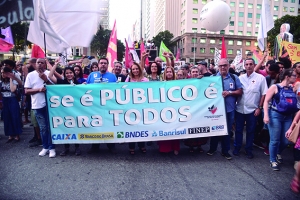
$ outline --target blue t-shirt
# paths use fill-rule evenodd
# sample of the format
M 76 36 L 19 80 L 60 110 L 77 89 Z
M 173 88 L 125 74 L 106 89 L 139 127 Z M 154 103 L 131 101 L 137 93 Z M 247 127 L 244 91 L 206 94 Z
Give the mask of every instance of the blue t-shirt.
M 92 72 L 88 77 L 86 83 L 89 84 L 97 83 L 108 82 L 117 82 L 117 79 L 115 75 L 109 72 L 104 73 L 106 74 L 101 74 L 98 70 L 97 72 Z
M 235 76 L 235 80 L 233 80 L 229 73 L 229 71 L 227 75 L 224 79 L 223 77 L 223 86 L 224 91 L 234 91 L 242 88 L 242 85 L 238 77 L 239 76 L 237 76 L 233 74 L 231 75 Z M 225 102 L 226 110 L 227 112 L 231 112 L 235 110 L 236 102 L 237 98 L 238 97 L 229 95 L 225 98 Z M 222 75 L 218 72 L 216 76 L 220 76 Z

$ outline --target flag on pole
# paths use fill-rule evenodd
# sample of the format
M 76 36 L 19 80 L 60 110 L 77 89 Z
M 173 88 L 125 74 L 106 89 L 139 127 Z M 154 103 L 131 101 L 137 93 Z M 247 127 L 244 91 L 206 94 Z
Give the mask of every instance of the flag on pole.
M 267 38 L 267 32 L 271 30 L 274 26 L 274 22 L 270 7 L 269 0 L 263 0 L 262 5 L 261 15 L 260 18 L 260 22 L 257 39 L 259 48 L 262 50 L 260 51 L 264 51 L 265 49 L 264 39 Z
M 176 60 L 174 61 L 179 61 L 180 59 L 180 49 L 178 47 L 176 55 Z
M 4 29 L 1 29 L 1 34 L 5 36 L 5 38 L 0 38 L 0 51 L 7 52 L 11 49 L 12 49 L 14 45 L 11 29 L 12 28 L 8 27 Z
M 235 67 L 235 71 L 237 72 L 240 72 L 244 70 L 245 69 L 243 63 L 242 50 L 241 48 L 239 54 L 238 52 L 233 62 L 232 61 L 232 65 L 236 66 Z
M 254 58 L 255 64 L 257 64 L 263 59 L 261 57 L 256 50 L 251 51 L 253 52 L 252 56 L 253 60 Z
M 143 39 L 141 40 L 140 49 L 140 57 L 142 60 L 142 53 L 145 52 L 145 48 Z M 148 66 L 149 66 L 149 60 L 147 56 L 145 60 L 145 65 Z
M 31 57 L 32 58 L 45 58 L 45 54 L 43 50 L 37 45 L 34 44 L 32 48 Z
M 214 60 L 215 66 L 218 66 L 218 63 L 221 57 L 221 52 L 220 54 L 219 48 L 218 50 L 215 46 L 215 49 Z
M 133 58 L 135 62 L 139 63 L 140 61 L 140 60 L 137 53 L 135 49 L 132 41 L 130 37 L 130 35 L 128 35 L 128 39 L 127 42 L 130 52 L 131 53 Z
M 132 55 L 131 54 L 130 50 L 128 46 L 127 40 L 125 38 L 125 45 L 126 43 L 125 52 L 125 66 L 126 68 L 130 68 L 133 63 Z
M 107 52 L 107 56 L 106 56 L 108 60 L 109 60 L 108 71 L 112 71 L 112 70 L 114 67 L 114 62 L 118 61 L 117 60 L 117 34 L 116 21 L 115 19 L 114 24 L 110 37 L 110 39 L 108 45 Z
M 171 52 L 165 45 L 163 41 L 161 41 L 159 53 L 159 57 L 165 62 L 166 62 L 166 60 L 164 56 L 163 55 L 164 52 L 171 53 Z
M 225 42 L 224 35 L 222 38 L 222 47 L 221 54 L 221 58 L 227 58 L 227 52 Z

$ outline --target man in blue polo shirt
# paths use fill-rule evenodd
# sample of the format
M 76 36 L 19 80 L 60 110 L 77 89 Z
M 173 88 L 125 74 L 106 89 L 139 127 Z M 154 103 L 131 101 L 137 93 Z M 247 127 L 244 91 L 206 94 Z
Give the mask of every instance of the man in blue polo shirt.
M 219 139 L 220 141 L 221 139 L 222 154 L 225 158 L 229 160 L 233 157 L 228 153 L 230 149 L 230 137 L 229 133 L 232 127 L 234 120 L 235 113 L 235 109 L 237 97 L 242 95 L 242 87 L 241 83 L 239 79 L 236 75 L 232 74 L 229 73 L 229 63 L 226 59 L 222 58 L 224 59 L 220 59 L 218 63 L 219 71 L 216 75 L 217 76 L 222 76 L 223 80 L 223 90 L 222 95 L 225 99 L 226 112 L 227 122 L 228 135 L 222 136 L 211 137 L 210 144 L 210 150 L 206 154 L 212 156 L 217 149 Z
M 106 83 L 113 82 L 117 82 L 117 79 L 115 75 L 114 74 L 107 71 L 108 69 L 108 59 L 104 57 L 105 58 L 100 58 L 99 63 L 98 61 L 99 71 L 93 72 L 90 74 L 89 75 L 86 82 L 87 84 Z M 99 144 L 92 144 L 92 148 L 90 149 L 88 153 L 95 153 L 99 151 Z M 107 143 L 107 146 L 111 152 L 115 153 L 115 144 L 113 143 Z

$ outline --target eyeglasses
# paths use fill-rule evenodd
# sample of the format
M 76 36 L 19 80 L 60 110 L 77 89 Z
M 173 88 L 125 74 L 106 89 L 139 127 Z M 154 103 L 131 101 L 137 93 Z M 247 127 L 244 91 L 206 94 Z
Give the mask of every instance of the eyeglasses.
M 115 66 L 115 68 L 122 68 L 122 66 Z
M 107 62 L 100 62 L 100 64 L 107 64 Z
M 221 68 L 224 67 L 224 68 L 228 67 L 228 64 L 223 64 L 225 65 L 217 65 Z

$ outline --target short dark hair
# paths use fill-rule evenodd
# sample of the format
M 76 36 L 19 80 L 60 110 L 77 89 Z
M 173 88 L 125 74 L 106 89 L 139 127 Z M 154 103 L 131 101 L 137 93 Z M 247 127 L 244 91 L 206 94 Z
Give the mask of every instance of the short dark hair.
M 271 65 L 277 63 L 273 60 L 269 60 L 268 62 L 267 60 L 266 66 L 269 65 Z
M 285 69 L 287 69 L 291 68 L 292 64 L 291 60 L 285 57 L 283 58 L 279 58 L 279 61 L 283 63 Z
M 298 64 L 299 66 L 300 62 L 296 62 L 293 66 L 293 68 L 296 68 L 297 66 Z
M 99 64 L 100 60 L 106 60 L 108 65 L 109 63 L 109 62 L 107 58 L 105 57 L 101 57 L 98 62 Z
M 274 71 L 272 72 L 279 73 L 280 72 L 280 68 L 279 65 L 274 63 L 275 64 L 271 64 L 269 68 L 269 71 Z
M 5 59 L 7 60 L 3 60 L 2 63 L 10 66 L 10 68 L 11 66 L 13 70 L 16 66 L 16 64 L 13 60 Z
M 255 66 L 255 64 L 256 64 L 254 59 L 252 58 L 247 58 L 246 60 L 245 58 L 245 63 L 247 60 L 251 60 Z
M 64 73 L 63 74 L 65 79 L 66 77 L 66 70 L 71 70 L 72 71 L 74 75 L 74 79 L 76 80 L 76 75 L 75 74 L 74 67 L 70 67 L 68 66 L 64 68 Z
M 83 78 L 83 74 L 82 67 L 78 65 L 75 65 L 73 68 L 74 72 L 75 70 L 75 69 L 77 66 L 80 70 L 79 74 L 79 78 Z M 76 75 L 75 74 L 75 76 L 76 76 Z
M 149 76 L 151 73 L 151 66 L 152 64 L 156 64 L 157 68 L 157 75 L 160 75 L 162 71 L 162 68 L 160 64 L 156 62 L 151 62 L 147 68 L 146 66 L 146 71 Z
M 283 81 L 284 80 L 286 76 L 291 77 L 293 72 L 293 69 L 291 68 L 287 69 L 283 69 L 282 73 L 280 75 L 280 80 Z

